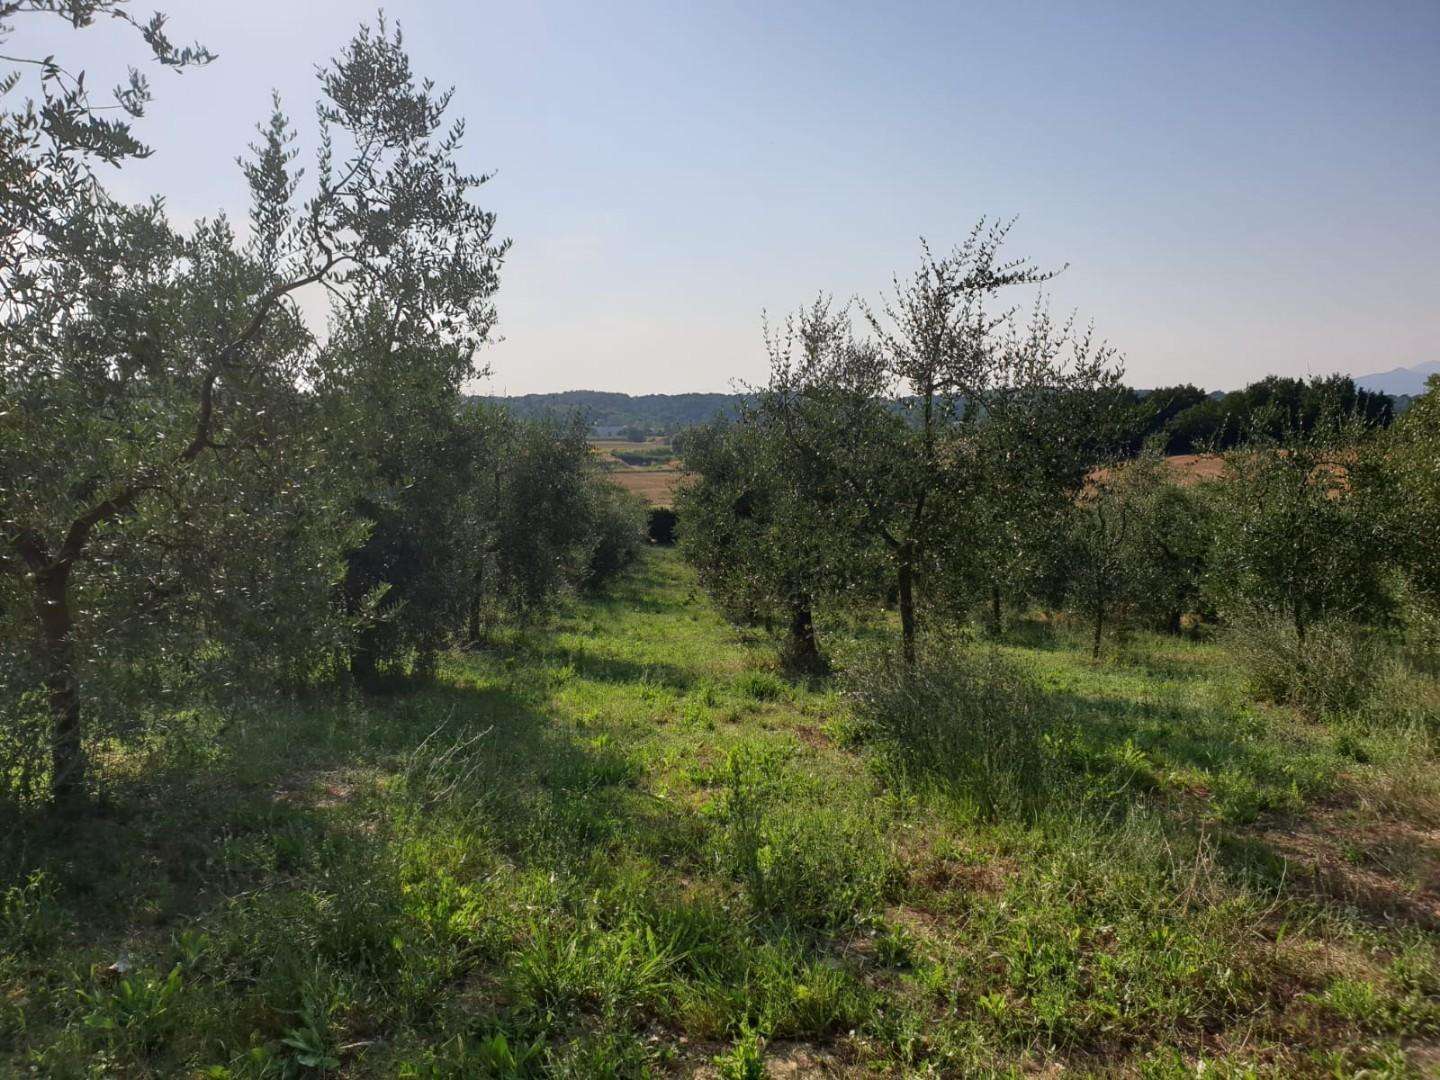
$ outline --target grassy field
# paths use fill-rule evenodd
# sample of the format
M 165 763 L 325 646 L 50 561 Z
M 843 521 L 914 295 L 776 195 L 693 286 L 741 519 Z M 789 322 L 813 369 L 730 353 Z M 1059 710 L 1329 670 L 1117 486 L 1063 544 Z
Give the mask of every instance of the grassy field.
M 1332 728 L 1249 702 L 1228 659 L 1215 646 L 1134 634 L 1097 665 L 1063 629 L 1021 622 L 997 650 L 1032 676 L 1056 722 L 1042 737 L 1048 777 L 1021 811 L 977 798 L 976 779 L 900 765 L 833 684 L 797 685 L 775 672 L 768 647 L 725 626 L 674 551 L 652 550 L 608 597 L 577 602 L 555 627 L 505 638 L 493 651 L 450 656 L 437 682 L 373 703 L 338 698 L 193 711 L 151 755 L 109 759 L 112 804 L 105 818 L 61 831 L 36 820 L 6 824 L 0 895 L 0 1074 L 46 1076 L 796 1076 L 800 1075 L 1425 1076 L 1440 1069 L 1440 956 L 1437 952 L 1440 780 L 1426 735 L 1404 726 Z

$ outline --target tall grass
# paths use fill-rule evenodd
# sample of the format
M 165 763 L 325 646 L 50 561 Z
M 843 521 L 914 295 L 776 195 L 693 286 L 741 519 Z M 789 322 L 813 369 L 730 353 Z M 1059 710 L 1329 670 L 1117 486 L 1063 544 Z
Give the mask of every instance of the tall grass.
M 1225 633 L 1225 643 L 1245 671 L 1251 692 L 1262 700 L 1292 705 L 1313 719 L 1359 713 L 1368 706 L 1381 683 L 1387 663 L 1387 652 L 1376 631 L 1334 619 L 1313 624 L 1302 638 L 1291 620 L 1267 612 L 1254 612 L 1235 619 Z
M 925 652 L 913 669 L 889 653 L 874 654 L 848 676 L 859 736 L 873 743 L 890 778 L 903 785 L 940 785 L 983 821 L 1004 818 L 1033 819 L 1052 796 L 1063 778 L 1056 755 L 1057 713 L 1024 670 L 995 651 L 943 645 Z

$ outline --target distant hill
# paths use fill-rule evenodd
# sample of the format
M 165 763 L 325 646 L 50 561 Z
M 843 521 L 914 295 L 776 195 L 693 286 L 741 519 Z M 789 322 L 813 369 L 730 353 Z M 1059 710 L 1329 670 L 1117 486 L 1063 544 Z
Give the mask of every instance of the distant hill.
M 629 395 L 623 393 L 582 390 L 555 393 L 483 398 L 505 406 L 521 416 L 532 417 L 580 412 L 598 434 L 613 435 L 623 428 L 633 428 L 652 433 L 670 433 L 691 426 L 708 422 L 719 415 L 729 415 L 735 412 L 741 399 L 737 394 L 703 393 Z
M 1427 378 L 1432 375 L 1440 375 L 1440 361 L 1432 361 L 1405 368 L 1397 368 L 1384 372 L 1354 376 L 1355 385 L 1364 389 L 1394 396 L 1415 396 L 1424 392 Z
M 657 394 L 634 395 L 592 390 L 576 390 L 553 393 L 512 396 L 475 396 L 472 400 L 494 402 L 525 418 L 581 413 L 594 436 L 602 438 L 628 438 L 646 435 L 668 435 L 722 416 L 734 416 L 743 398 L 740 394 L 710 393 Z M 1172 453 L 1187 453 L 1227 427 L 1233 434 L 1239 431 L 1239 417 L 1259 401 L 1276 396 L 1295 405 L 1308 393 L 1304 379 L 1269 377 L 1241 391 L 1205 391 L 1185 386 L 1187 406 L 1180 414 L 1165 417 L 1166 426 L 1189 433 L 1170 449 Z M 1440 373 L 1440 361 L 1354 378 L 1350 393 L 1356 388 L 1391 398 L 1384 422 L 1406 409 L 1412 397 L 1424 392 L 1427 376 Z M 1127 390 L 1135 402 L 1146 400 L 1155 390 Z M 1335 375 L 1330 381 L 1345 379 Z

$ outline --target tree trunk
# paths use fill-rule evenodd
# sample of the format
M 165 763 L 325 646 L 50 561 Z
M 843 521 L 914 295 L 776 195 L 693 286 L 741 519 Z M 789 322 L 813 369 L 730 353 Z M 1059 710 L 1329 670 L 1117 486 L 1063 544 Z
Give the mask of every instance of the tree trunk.
M 1182 631 L 1182 612 L 1179 608 L 1170 610 L 1167 619 L 1167 630 L 1170 634 L 1178 636 Z
M 482 640 L 481 607 L 481 601 L 478 592 L 470 602 L 468 616 L 468 625 L 467 634 L 468 644 L 473 647 L 479 645 Z
M 1098 660 L 1100 656 L 1104 621 L 1104 604 L 1103 600 L 1096 603 L 1094 617 L 1092 649 L 1092 659 Z
M 904 661 L 907 667 L 914 667 L 916 662 L 916 630 L 913 591 L 913 550 L 908 543 L 902 547 L 899 556 L 897 586 L 902 635 L 902 649 Z
M 362 693 L 375 693 L 379 688 L 380 682 L 378 664 L 375 647 L 368 634 L 363 631 L 358 634 L 350 650 L 350 669 L 353 680 Z
M 991 629 L 994 634 L 999 635 L 1002 628 L 1002 599 L 1000 587 L 996 584 L 991 587 Z
M 74 668 L 73 636 L 74 626 L 68 595 L 69 565 L 59 565 L 37 571 L 35 578 L 35 608 L 40 634 L 37 652 L 51 718 L 51 797 L 62 808 L 73 807 L 84 801 L 87 782 L 87 765 L 82 740 L 82 722 L 78 681 Z
M 792 596 L 790 603 L 791 618 L 787 662 L 797 671 L 814 674 L 824 670 L 824 660 L 820 652 L 814 626 L 811 599 L 807 594 Z

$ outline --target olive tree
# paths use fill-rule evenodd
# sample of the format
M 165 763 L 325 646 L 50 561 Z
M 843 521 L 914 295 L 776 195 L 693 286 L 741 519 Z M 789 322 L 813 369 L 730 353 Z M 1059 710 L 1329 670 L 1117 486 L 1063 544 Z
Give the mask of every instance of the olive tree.
M 241 243 L 223 219 L 200 224 L 188 237 L 171 230 L 157 204 L 133 209 L 114 204 L 95 186 L 76 196 L 62 193 L 65 152 L 43 148 L 19 151 L 23 169 L 6 166 L 5 183 L 35 184 L 28 195 L 56 223 L 40 249 L 8 248 L 1 374 L 5 423 L 0 439 L 0 516 L 11 555 L 2 564 L 31 594 L 36 655 L 51 715 L 51 789 L 58 802 L 74 802 L 87 788 L 77 647 L 84 613 L 76 608 L 77 591 L 106 570 L 106 552 L 116 543 L 144 544 L 161 512 L 184 517 L 220 490 L 252 483 L 257 460 L 284 464 L 304 457 L 317 442 L 315 400 L 342 388 L 349 374 L 342 357 L 309 334 L 295 304 L 296 293 L 311 287 L 327 288 L 340 311 L 380 299 L 394 335 L 428 335 L 451 344 L 446 363 L 464 368 L 493 321 L 491 302 L 504 245 L 493 240 L 493 216 L 472 202 L 482 178 L 468 175 L 455 162 L 464 126 L 444 123 L 450 97 L 413 75 L 400 34 L 363 27 L 333 63 L 319 71 L 321 139 L 305 197 L 289 124 L 277 107 L 243 169 L 253 197 L 249 239 Z
M 339 318 L 329 348 L 341 377 L 320 383 L 325 410 L 326 453 L 343 477 L 347 516 L 363 526 L 366 535 L 348 550 L 341 592 L 345 611 L 355 622 L 348 649 L 349 670 L 362 690 L 379 687 L 379 667 L 413 652 L 419 673 L 432 669 L 436 652 L 460 615 L 454 586 L 465 577 L 471 526 L 469 492 L 485 447 L 483 436 L 459 407 L 459 383 L 471 366 L 454 344 L 422 328 L 395 327 L 383 296 L 352 316 Z
M 1440 376 L 1430 376 L 1425 393 L 1417 397 L 1378 446 L 1371 460 L 1372 473 L 1385 476 L 1392 542 L 1415 595 L 1431 605 L 1440 603 L 1440 534 Z
M 1163 459 L 1153 449 L 1132 460 L 1118 460 L 1092 470 L 1083 489 L 1071 501 L 1055 551 L 1058 557 L 1051 573 L 1052 586 L 1076 610 L 1091 621 L 1092 657 L 1099 658 L 1105 628 L 1121 611 L 1134 610 L 1159 616 L 1171 632 L 1179 632 L 1182 615 L 1197 603 L 1211 545 L 1210 523 L 1203 498 L 1170 477 Z
M 1365 493 L 1373 488 L 1361 474 L 1372 466 L 1370 456 L 1356 452 L 1370 432 L 1359 420 L 1334 415 L 1310 430 L 1277 442 L 1262 430 L 1240 448 L 1227 452 L 1215 504 L 1215 542 L 1209 577 L 1210 589 L 1223 613 L 1272 612 L 1288 621 L 1302 647 L 1310 628 L 1327 617 L 1363 622 L 1386 615 L 1391 603 L 1388 578 L 1392 555 L 1383 519 Z
M 1012 308 L 996 308 L 997 295 L 1010 288 L 1042 282 L 1050 276 L 1023 259 L 1007 260 L 1000 254 L 1009 226 L 980 224 L 949 254 L 937 255 L 925 244 L 920 266 L 908 279 L 896 279 L 893 294 L 875 308 L 863 308 L 871 339 L 856 342 L 844 331 L 833 334 L 834 346 L 773 362 L 767 398 L 794 452 L 808 461 L 812 474 L 843 494 L 831 524 L 882 547 L 891 566 L 900 619 L 903 656 L 909 664 L 915 660 L 918 596 L 941 579 L 945 553 L 976 552 L 946 539 L 981 532 L 985 501 L 1013 498 L 1015 482 L 1034 483 L 1041 474 L 1028 468 L 1012 473 L 984 467 L 984 454 L 1024 437 L 1044 443 L 1056 433 L 1078 430 L 1055 404 L 1066 396 L 1105 386 L 1115 378 L 1113 352 L 1067 324 L 1054 325 L 1040 308 L 1027 325 L 1018 321 Z
M 1134 511 L 1134 526 L 1127 546 L 1130 571 L 1136 583 L 1135 606 L 1173 634 L 1180 633 L 1183 615 L 1203 606 L 1202 594 L 1213 542 L 1212 498 L 1204 484 L 1187 484 L 1174 476 L 1153 447 L 1134 461 L 1122 466 L 1120 478 Z
M 863 551 L 849 539 L 854 534 L 832 529 L 840 492 L 824 486 L 824 477 L 812 476 L 804 457 L 791 452 L 762 391 L 734 420 L 722 419 L 686 432 L 677 444 L 690 481 L 676 497 L 680 550 L 696 568 L 702 583 L 727 614 L 737 621 L 784 625 L 783 659 L 791 669 L 813 675 L 827 668 L 816 630 L 816 606 L 867 589 Z M 798 324 L 815 327 L 803 313 Z
M 629 564 L 645 534 L 645 513 L 640 502 L 608 481 L 588 443 L 587 426 L 579 416 L 524 419 L 502 409 L 472 403 L 466 410 L 467 422 L 474 426 L 481 445 L 465 480 L 468 527 L 462 546 L 467 569 L 455 583 L 456 595 L 462 598 L 468 638 L 473 643 L 484 641 L 489 623 L 499 617 L 527 623 L 543 616 L 566 591 L 598 588 Z
M 1136 524 L 1136 506 L 1122 476 L 1112 469 L 1098 471 L 1086 489 L 1080 493 L 1072 506 L 1061 543 L 1065 593 L 1071 606 L 1091 621 L 1091 658 L 1099 659 L 1105 627 L 1117 607 L 1136 599 L 1138 582 L 1129 556 Z

